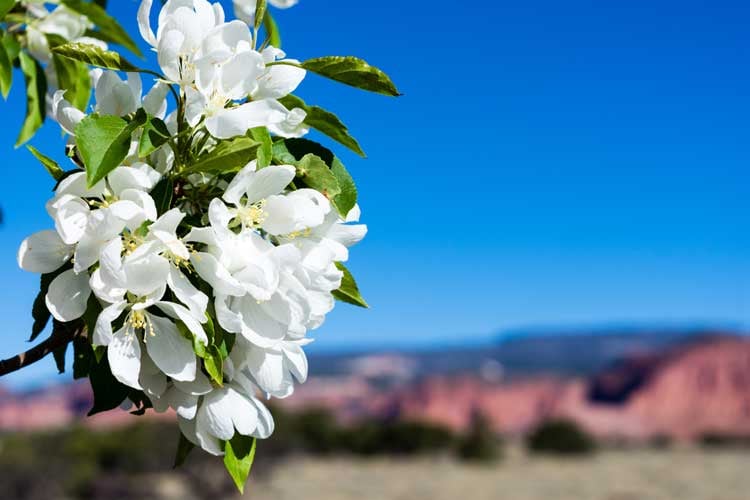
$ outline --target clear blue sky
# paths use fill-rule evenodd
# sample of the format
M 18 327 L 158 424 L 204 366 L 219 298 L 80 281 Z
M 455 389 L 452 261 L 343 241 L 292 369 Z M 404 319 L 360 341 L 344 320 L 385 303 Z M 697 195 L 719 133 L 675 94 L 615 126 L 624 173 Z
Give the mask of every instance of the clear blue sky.
M 310 75 L 298 94 L 340 114 L 369 153 L 368 161 L 337 149 L 359 184 L 364 218 L 371 228 L 367 239 L 352 254 L 351 266 L 373 308 L 369 312 L 341 305 L 317 333 L 317 350 L 374 345 L 433 345 L 486 340 L 497 330 L 527 326 L 608 323 L 711 323 L 750 327 L 750 5 L 742 1 L 636 1 L 624 2 L 533 0 L 522 2 L 422 0 L 392 3 L 302 0 L 293 10 L 273 11 L 282 29 L 285 50 L 295 58 L 340 54 L 358 55 L 389 72 L 406 96 L 397 100 L 355 91 Z M 6 221 L 0 232 L 0 270 L 6 286 L 0 312 L 5 320 L 1 356 L 25 348 L 37 278 L 16 269 L 15 249 L 26 234 L 50 226 L 43 207 L 53 184 L 25 150 L 11 150 L 23 114 L 18 86 L 3 111 L 1 150 L 5 159 L 0 194 Z M 62 158 L 62 142 L 54 126 L 49 126 L 32 143 Z M 118 0 L 109 9 L 135 33 L 135 0 Z M 55 373 L 51 359 L 28 373 L 7 380 L 20 383 Z

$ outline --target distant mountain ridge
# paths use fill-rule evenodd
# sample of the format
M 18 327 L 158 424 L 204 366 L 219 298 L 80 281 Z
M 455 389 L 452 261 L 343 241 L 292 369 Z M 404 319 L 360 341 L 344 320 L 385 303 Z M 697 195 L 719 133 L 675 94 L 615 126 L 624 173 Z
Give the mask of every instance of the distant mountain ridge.
M 550 331 L 516 331 L 499 335 L 496 342 L 485 346 L 401 352 L 395 350 L 390 352 L 413 359 L 415 377 L 479 373 L 490 363 L 502 371 L 502 378 L 510 380 L 534 376 L 549 375 L 565 377 L 588 377 L 600 372 L 622 358 L 660 352 L 677 345 L 694 343 L 714 338 L 735 337 L 744 336 L 738 331 L 711 329 L 688 329 L 666 328 L 634 329 L 624 328 L 589 329 L 577 333 L 572 330 Z M 351 372 L 353 360 L 372 356 L 373 352 L 352 354 L 315 354 L 311 356 L 310 364 L 313 375 L 321 376 L 336 376 Z

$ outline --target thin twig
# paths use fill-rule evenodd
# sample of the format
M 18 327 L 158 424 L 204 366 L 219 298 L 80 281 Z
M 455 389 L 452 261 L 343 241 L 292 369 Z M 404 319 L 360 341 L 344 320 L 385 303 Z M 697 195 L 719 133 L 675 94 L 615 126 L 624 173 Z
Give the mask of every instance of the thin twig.
M 73 341 L 82 334 L 84 330 L 77 328 L 71 328 L 54 334 L 41 343 L 25 352 L 4 360 L 0 361 L 0 377 L 14 372 L 39 361 L 57 349 Z

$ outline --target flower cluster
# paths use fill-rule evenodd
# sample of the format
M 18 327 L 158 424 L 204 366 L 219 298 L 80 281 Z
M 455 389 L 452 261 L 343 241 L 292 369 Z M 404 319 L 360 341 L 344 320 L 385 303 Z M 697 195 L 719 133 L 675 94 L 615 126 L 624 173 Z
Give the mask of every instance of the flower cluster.
M 366 227 L 355 223 L 360 215 L 356 205 L 344 215 L 321 191 L 296 185 L 297 165 L 260 163 L 254 159 L 228 177 L 224 171 L 181 176 L 182 160 L 168 141 L 144 157 L 138 152 L 145 130 L 133 132 L 127 157 L 91 187 L 86 171 L 73 171 L 61 180 L 46 208 L 56 227 L 25 239 L 18 254 L 19 265 L 27 271 L 54 276 L 44 297 L 48 310 L 59 323 L 72 323 L 95 311 L 89 332 L 92 345 L 105 351 L 111 373 L 121 384 L 144 393 L 156 411 L 175 410 L 185 438 L 212 454 L 223 454 L 223 443 L 238 435 L 267 438 L 275 424 L 258 396 L 285 398 L 307 377 L 307 362 L 303 347 L 311 341 L 307 332 L 320 326 L 334 306 L 333 292 L 340 288 L 344 274 L 336 264 L 348 260 L 348 248 L 365 237 Z M 186 136 L 201 144 L 203 156 L 221 145 L 221 140 L 244 135 L 251 129 L 264 126 L 274 137 L 299 137 L 307 131 L 304 109 L 288 109 L 278 101 L 298 87 L 306 71 L 295 65 L 268 63 L 287 62 L 282 51 L 272 45 L 256 51 L 257 35 L 245 21 L 226 21 L 221 5 L 201 0 L 169 0 L 160 11 L 156 33 L 150 23 L 151 0 L 144 0 L 137 16 L 143 38 L 156 49 L 163 76 L 144 97 L 140 75 L 131 72 L 124 81 L 115 71 L 91 70 L 95 98 L 90 116 L 70 105 L 62 89 L 54 94 L 49 112 L 75 144 L 84 121 L 102 115 L 132 117 L 141 108 L 151 117 L 162 119 L 170 134 Z M 177 198 L 167 207 L 151 192 L 171 178 L 180 178 L 179 191 L 202 194 L 189 203 Z M 178 87 L 179 109 L 167 114 L 169 84 Z
M 349 248 L 364 238 L 355 183 L 341 161 L 328 148 L 304 137 L 312 128 L 364 157 L 361 147 L 337 116 L 292 94 L 310 72 L 373 93 L 400 95 L 386 74 L 356 57 L 327 56 L 301 61 L 289 58 L 280 48 L 279 28 L 266 7 L 290 8 L 297 0 L 233 0 L 237 20 L 227 20 L 222 5 L 204 0 L 167 0 L 156 16 L 151 0 L 142 0 L 137 15 L 139 33 L 156 55 L 158 71 L 138 68 L 108 46 L 121 45 L 139 55 L 138 46 L 98 2 L 28 0 L 0 5 L 0 20 L 7 35 L 0 47 L 0 74 L 0 91 L 7 96 L 13 64 L 19 66 L 27 79 L 27 113 L 18 144 L 29 141 L 47 116 L 57 123 L 66 137 L 66 154 L 73 166 L 67 169 L 29 145 L 29 149 L 58 183 L 46 207 L 55 227 L 30 236 L 21 244 L 17 261 L 22 269 L 43 275 L 33 311 L 32 341 L 54 317 L 49 344 L 58 345 L 55 360 L 64 371 L 64 350 L 72 341 L 75 354 L 74 376 L 91 379 L 95 413 L 121 407 L 176 413 L 182 435 L 180 451 L 197 446 L 212 454 L 224 456 L 225 465 L 241 490 L 253 459 L 255 439 L 269 438 L 274 429 L 274 420 L 262 400 L 288 397 L 307 377 L 308 365 L 304 347 L 312 341 L 308 333 L 320 327 L 337 300 L 367 307 L 348 268 Z M 58 3 L 50 13 L 45 4 Z

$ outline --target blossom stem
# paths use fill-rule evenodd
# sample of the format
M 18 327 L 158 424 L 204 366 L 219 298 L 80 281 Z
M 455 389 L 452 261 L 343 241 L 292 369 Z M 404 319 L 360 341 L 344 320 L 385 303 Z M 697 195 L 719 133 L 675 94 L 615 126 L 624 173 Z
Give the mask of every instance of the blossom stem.
M 63 333 L 58 332 L 54 333 L 44 341 L 32 348 L 11 358 L 0 361 L 0 377 L 7 375 L 39 361 L 57 349 L 66 345 L 82 336 L 85 331 L 83 328 L 64 329 Z

